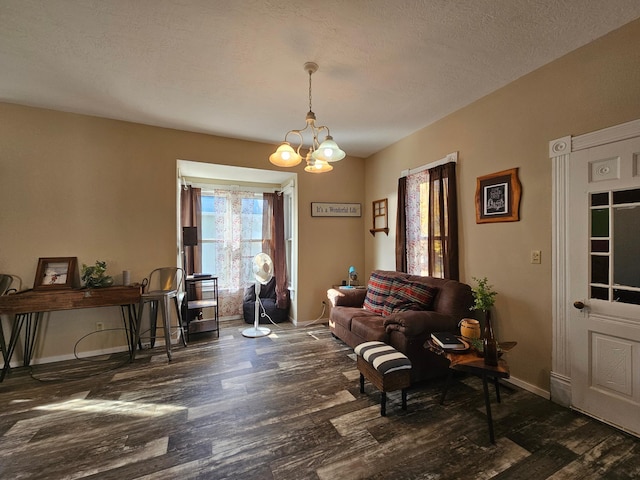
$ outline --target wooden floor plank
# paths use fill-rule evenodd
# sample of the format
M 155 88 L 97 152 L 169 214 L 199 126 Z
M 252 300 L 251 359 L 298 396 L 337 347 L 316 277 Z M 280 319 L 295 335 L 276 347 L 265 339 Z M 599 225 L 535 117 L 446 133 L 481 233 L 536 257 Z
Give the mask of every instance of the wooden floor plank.
M 215 335 L 192 335 L 189 346 L 173 348 L 173 360 L 169 363 L 162 347 L 141 351 L 132 365 L 120 354 L 91 361 L 79 360 L 12 370 L 0 387 L 0 478 L 15 479 L 217 479 L 299 480 L 304 479 L 509 479 L 638 478 L 640 474 L 640 440 L 513 386 L 502 389 L 502 404 L 492 403 L 497 444 L 489 443 L 481 381 L 474 377 L 456 376 L 443 406 L 439 402 L 443 381 L 438 379 L 409 388 L 407 411 L 400 409 L 400 395 L 388 394 L 387 417 L 380 417 L 380 393 L 369 383 L 361 394 L 353 350 L 331 335 L 326 325 L 318 324 L 303 328 L 280 323 L 267 338 L 243 338 L 244 323 L 223 321 L 219 338 Z

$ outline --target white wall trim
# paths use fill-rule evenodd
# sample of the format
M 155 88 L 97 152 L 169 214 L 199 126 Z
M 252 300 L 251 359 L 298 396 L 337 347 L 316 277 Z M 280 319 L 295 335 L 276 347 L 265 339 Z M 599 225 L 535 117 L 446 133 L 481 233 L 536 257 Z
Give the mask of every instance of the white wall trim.
M 550 380 L 551 398 L 554 402 L 566 407 L 570 407 L 571 403 L 571 378 L 552 371 Z
M 572 138 L 572 152 L 606 144 L 620 141 L 640 136 L 640 119 L 622 124 L 597 131 L 588 133 L 578 136 Z
M 552 333 L 552 366 L 550 382 L 551 396 L 552 400 L 562 404 L 566 399 L 555 398 L 556 392 L 564 392 L 564 384 L 560 385 L 556 384 L 558 378 L 570 379 L 571 371 L 570 351 L 568 331 L 568 287 L 567 283 L 568 259 L 567 225 L 569 164 L 571 143 L 571 137 L 564 137 L 550 142 L 549 149 L 552 165 Z
M 549 142 L 549 156 L 552 162 L 552 326 L 553 341 L 552 350 L 552 370 L 550 374 L 550 392 L 552 401 L 567 406 L 571 406 L 571 353 L 569 333 L 569 323 L 572 300 L 569 295 L 569 288 L 568 222 L 570 161 L 571 153 L 581 150 L 640 136 L 640 119 L 577 136 L 566 136 Z
M 507 379 L 501 379 L 506 383 L 511 384 L 529 392 L 537 395 L 546 399 L 550 399 L 550 392 L 515 377 L 511 377 Z
M 444 158 L 435 161 L 425 165 L 411 169 L 403 170 L 401 173 L 401 177 L 405 177 L 409 175 L 421 172 L 428 169 L 434 168 L 437 166 L 452 162 L 457 163 L 458 157 L 458 151 L 449 154 Z

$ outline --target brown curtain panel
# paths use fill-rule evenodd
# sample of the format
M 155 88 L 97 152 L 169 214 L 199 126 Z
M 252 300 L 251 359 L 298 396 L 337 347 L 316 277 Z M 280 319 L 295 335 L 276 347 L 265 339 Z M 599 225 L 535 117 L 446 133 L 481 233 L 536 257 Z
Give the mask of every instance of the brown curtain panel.
M 201 241 L 202 237 L 201 230 L 201 189 L 190 186 L 181 190 L 181 227 L 197 227 L 198 241 L 198 246 L 193 246 L 183 247 L 186 261 L 186 274 L 191 275 L 196 272 L 201 272 L 202 268 L 202 254 Z
M 286 265 L 286 257 L 284 231 L 284 198 L 280 191 L 275 193 L 264 193 L 263 220 L 263 240 L 262 244 L 263 252 L 268 254 L 271 257 L 274 264 L 274 274 L 276 281 L 276 306 L 282 309 L 287 308 L 289 300 L 287 272 Z
M 429 199 L 428 206 L 429 212 L 428 255 L 429 276 L 438 270 L 442 271 L 444 278 L 459 280 L 458 224 L 457 211 L 456 162 L 451 162 L 441 165 L 428 170 L 429 176 Z
M 396 241 L 395 245 L 396 265 L 396 271 L 407 273 L 406 229 L 406 189 L 407 177 L 401 177 L 398 181 L 397 207 L 396 230 Z
M 275 255 L 273 245 L 273 219 L 274 203 L 275 193 L 263 193 L 263 210 L 262 233 L 262 252 L 266 253 L 274 262 L 274 271 L 275 269 Z

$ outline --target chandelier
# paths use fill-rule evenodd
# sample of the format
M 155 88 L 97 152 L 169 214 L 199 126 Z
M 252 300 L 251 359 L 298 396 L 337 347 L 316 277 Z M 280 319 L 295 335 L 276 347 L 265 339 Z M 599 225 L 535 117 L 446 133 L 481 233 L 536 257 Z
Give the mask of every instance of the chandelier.
M 318 69 L 318 65 L 313 62 L 308 62 L 303 65 L 309 76 L 309 111 L 306 116 L 306 127 L 300 130 L 290 130 L 285 136 L 284 141 L 269 158 L 272 164 L 282 167 L 293 167 L 301 163 L 302 159 L 301 150 L 307 149 L 305 157 L 306 163 L 305 171 L 313 173 L 322 173 L 330 171 L 334 168 L 329 163 L 339 161 L 345 157 L 345 152 L 340 149 L 330 134 L 329 128 L 325 126 L 315 126 L 316 117 L 312 109 L 312 94 L 311 77 Z M 299 142 L 295 151 L 287 139 L 290 134 L 297 135 Z M 304 145 L 304 138 L 303 134 L 308 131 L 311 135 L 311 143 L 308 147 Z M 324 139 L 321 143 L 318 137 L 325 133 Z

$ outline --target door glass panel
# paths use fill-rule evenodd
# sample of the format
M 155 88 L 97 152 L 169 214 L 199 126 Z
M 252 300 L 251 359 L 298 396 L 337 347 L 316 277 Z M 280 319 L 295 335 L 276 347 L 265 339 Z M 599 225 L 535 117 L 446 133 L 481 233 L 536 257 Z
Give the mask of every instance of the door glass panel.
M 591 206 L 601 206 L 608 205 L 609 203 L 609 198 L 608 192 L 603 192 L 605 193 L 596 193 L 591 195 Z
M 620 191 L 604 192 L 591 194 L 590 199 L 591 206 L 590 269 L 591 298 L 640 305 L 640 238 L 640 188 Z M 613 297 L 609 298 L 610 289 Z
M 591 251 L 593 252 L 604 253 L 609 253 L 609 240 L 592 240 L 591 243 Z
M 591 283 L 605 284 L 608 285 L 609 281 L 609 256 L 595 256 L 595 255 L 591 257 Z
M 613 192 L 613 204 L 615 205 L 636 203 L 640 203 L 640 189 L 634 189 L 630 190 L 619 191 Z
M 613 247 L 614 259 L 614 284 L 635 287 L 640 287 L 640 255 L 640 206 L 633 207 L 621 207 L 613 209 L 614 223 Z
M 591 287 L 591 293 L 590 297 L 594 299 L 607 300 L 608 300 L 608 290 L 607 288 L 597 287 Z
M 608 208 L 606 209 L 595 209 L 591 211 L 592 223 L 592 229 L 591 237 L 609 237 L 609 212 Z
M 614 301 L 624 303 L 628 303 L 633 304 L 640 305 L 640 292 L 636 291 L 631 291 L 619 289 L 613 289 Z

